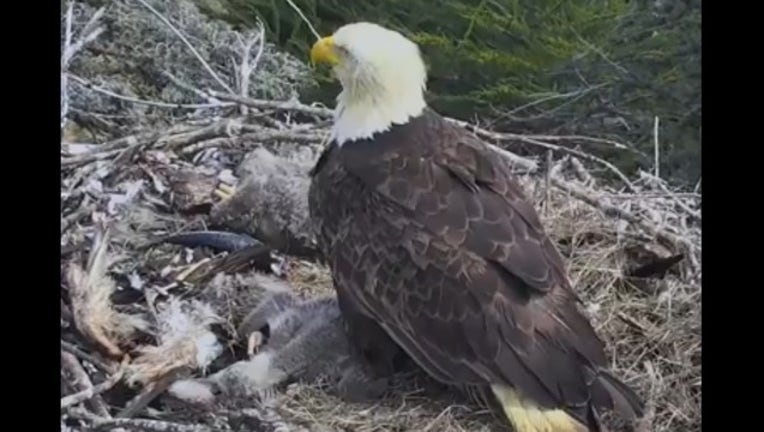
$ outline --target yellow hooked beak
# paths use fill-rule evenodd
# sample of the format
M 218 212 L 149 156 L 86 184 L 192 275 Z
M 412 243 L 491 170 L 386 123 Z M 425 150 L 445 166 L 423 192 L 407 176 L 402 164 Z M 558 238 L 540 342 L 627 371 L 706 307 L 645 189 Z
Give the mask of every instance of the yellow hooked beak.
M 334 38 L 331 36 L 327 36 L 317 41 L 313 46 L 310 53 L 311 62 L 315 65 L 315 64 L 323 62 L 331 66 L 335 65 L 340 61 L 334 48 Z

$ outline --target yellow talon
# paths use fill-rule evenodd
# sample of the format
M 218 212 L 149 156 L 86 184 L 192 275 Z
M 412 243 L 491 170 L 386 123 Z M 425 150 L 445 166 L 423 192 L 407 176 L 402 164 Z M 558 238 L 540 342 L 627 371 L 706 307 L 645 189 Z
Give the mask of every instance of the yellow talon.
M 231 199 L 235 192 L 235 187 L 229 185 L 224 183 L 220 183 L 214 191 L 214 195 L 222 200 L 226 200 Z
M 255 331 L 250 334 L 248 338 L 247 351 L 248 356 L 252 357 L 261 345 L 262 345 L 264 337 L 260 331 Z

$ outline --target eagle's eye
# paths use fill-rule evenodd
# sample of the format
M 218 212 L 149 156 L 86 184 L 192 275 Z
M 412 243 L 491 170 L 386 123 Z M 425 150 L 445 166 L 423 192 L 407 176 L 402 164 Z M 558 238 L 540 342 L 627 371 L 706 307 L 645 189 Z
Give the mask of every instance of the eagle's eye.
M 338 55 L 344 58 L 348 57 L 350 55 L 350 51 L 345 46 L 341 45 L 335 45 L 335 50 Z

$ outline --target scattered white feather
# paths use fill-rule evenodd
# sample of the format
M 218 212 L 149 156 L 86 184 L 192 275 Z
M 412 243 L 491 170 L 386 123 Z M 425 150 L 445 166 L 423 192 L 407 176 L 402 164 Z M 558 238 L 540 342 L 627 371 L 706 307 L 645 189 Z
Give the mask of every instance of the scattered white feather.
M 237 181 L 238 181 L 236 177 L 230 169 L 224 169 L 218 174 L 217 179 L 222 182 L 232 185 L 237 183 Z
M 215 334 L 209 331 L 208 331 L 198 336 L 196 340 L 197 349 L 196 362 L 200 367 L 205 368 L 221 354 L 223 349 L 222 345 L 219 343 Z
M 190 264 L 195 261 L 194 260 L 194 250 L 190 248 L 185 248 L 184 251 L 184 256 L 185 264 Z
M 142 279 L 139 274 L 135 271 L 132 271 L 128 276 L 128 280 L 130 284 L 131 288 L 135 289 L 136 290 L 142 290 L 144 285 L 144 283 Z
M 116 283 L 107 273 L 112 260 L 107 251 L 111 233 L 107 232 L 96 235 L 88 262 L 86 270 L 74 262 L 70 263 L 66 273 L 75 324 L 79 331 L 106 350 L 111 356 L 120 357 L 123 353 L 119 346 L 126 341 L 138 330 L 146 330 L 149 324 L 140 317 L 121 313 L 113 309 L 110 296 L 118 289 Z
M 128 371 L 128 382 L 132 384 L 140 382 L 145 384 L 156 380 L 173 371 L 183 368 L 204 370 L 222 353 L 223 348 L 214 333 L 210 331 L 209 326 L 223 321 L 208 304 L 196 300 L 186 301 L 175 298 L 171 298 L 157 314 L 158 323 L 157 346 L 145 346 L 140 349 L 141 354 L 130 367 Z
M 168 393 L 177 398 L 188 402 L 209 404 L 214 401 L 215 397 L 209 384 L 197 380 L 189 379 L 175 381 L 168 389 Z

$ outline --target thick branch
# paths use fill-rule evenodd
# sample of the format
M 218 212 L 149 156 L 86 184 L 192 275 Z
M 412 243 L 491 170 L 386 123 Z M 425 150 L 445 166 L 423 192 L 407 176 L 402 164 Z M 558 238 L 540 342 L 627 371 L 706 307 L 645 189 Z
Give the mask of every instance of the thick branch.
M 233 102 L 259 109 L 267 109 L 299 112 L 310 115 L 321 117 L 329 117 L 333 115 L 332 110 L 325 108 L 308 106 L 295 101 L 275 101 L 256 99 L 240 96 L 233 94 L 228 94 L 215 91 L 209 91 L 209 94 L 216 99 Z
M 72 74 L 66 74 L 73 80 L 86 88 L 113 98 L 136 104 L 173 109 L 204 109 L 226 107 L 234 104 L 218 103 L 190 104 L 169 103 L 158 101 L 145 100 L 122 95 L 110 91 L 100 87 L 85 79 Z

